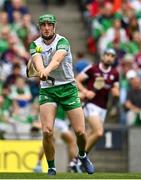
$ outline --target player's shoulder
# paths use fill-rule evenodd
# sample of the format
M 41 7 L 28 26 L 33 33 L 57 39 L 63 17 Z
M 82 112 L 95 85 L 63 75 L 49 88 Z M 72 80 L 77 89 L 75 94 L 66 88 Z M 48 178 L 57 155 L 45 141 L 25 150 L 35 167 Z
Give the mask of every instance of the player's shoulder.
M 119 73 L 116 68 L 112 67 L 111 72 L 113 74 L 119 75 Z
M 99 64 L 91 64 L 93 65 L 89 66 L 89 69 L 92 71 L 99 71 Z
M 41 49 L 42 47 L 42 38 L 40 37 L 36 39 L 29 44 L 29 50 L 31 55 L 34 55 L 37 51 L 36 47 L 37 49 L 38 45 Z
M 56 50 L 61 50 L 59 49 L 63 50 L 62 49 L 67 51 L 68 52 L 70 48 L 70 43 L 69 42 L 65 37 L 58 34 L 57 33 L 55 40 L 56 38 L 57 43 L 56 44 Z
M 42 39 L 43 38 L 39 37 L 30 43 L 30 47 L 40 45 L 42 44 Z
M 59 34 L 56 34 L 56 37 L 59 39 L 64 39 L 68 40 L 66 37 Z
M 56 34 L 56 40 L 59 42 L 65 42 L 69 43 L 69 40 L 65 37 L 59 34 Z
M 34 43 L 38 45 L 38 44 L 42 44 L 43 39 L 41 38 L 43 37 L 39 37 L 33 41 Z
M 99 64 L 93 64 L 92 67 L 94 69 L 99 69 Z
M 94 70 L 93 67 L 94 69 L 94 65 L 92 64 L 87 65 L 84 69 L 83 69 L 81 73 L 91 74 Z

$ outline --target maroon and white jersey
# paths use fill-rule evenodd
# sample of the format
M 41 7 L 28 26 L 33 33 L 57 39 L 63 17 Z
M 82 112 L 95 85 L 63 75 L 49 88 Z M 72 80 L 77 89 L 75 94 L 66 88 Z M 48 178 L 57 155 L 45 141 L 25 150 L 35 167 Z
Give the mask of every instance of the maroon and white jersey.
M 100 62 L 99 64 L 91 66 L 88 67 L 84 69 L 83 73 L 87 76 L 87 85 L 86 85 L 88 90 L 91 90 L 95 92 L 96 94 L 96 96 L 92 99 L 87 101 L 91 102 L 100 107 L 106 109 L 108 100 L 109 93 L 111 89 L 115 83 L 118 83 L 119 79 L 119 75 L 116 69 L 111 67 L 110 67 L 106 70 L 102 68 L 102 64 Z

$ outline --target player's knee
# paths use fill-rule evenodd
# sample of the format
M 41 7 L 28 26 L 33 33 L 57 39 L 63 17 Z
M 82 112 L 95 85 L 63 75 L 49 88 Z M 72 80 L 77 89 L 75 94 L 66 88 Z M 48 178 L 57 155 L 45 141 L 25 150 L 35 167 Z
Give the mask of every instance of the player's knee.
M 98 131 L 97 129 L 96 135 L 97 133 L 97 138 L 100 139 L 103 135 L 104 132 L 103 129 L 99 129 Z
M 48 138 L 52 136 L 53 136 L 53 130 L 50 128 L 46 127 L 43 132 L 43 134 L 44 138 Z
M 84 129 L 78 128 L 75 132 L 75 133 L 77 137 L 81 136 L 85 136 L 85 134 L 86 134 Z

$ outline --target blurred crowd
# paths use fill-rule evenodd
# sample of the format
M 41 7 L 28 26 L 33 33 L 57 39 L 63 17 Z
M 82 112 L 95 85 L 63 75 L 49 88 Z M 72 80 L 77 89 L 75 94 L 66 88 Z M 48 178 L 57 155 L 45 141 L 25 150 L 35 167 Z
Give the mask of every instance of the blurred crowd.
M 31 136 L 38 134 L 39 130 L 36 126 L 36 121 L 38 121 L 38 117 L 39 107 L 38 103 L 39 85 L 39 78 L 33 78 L 27 79 L 26 74 L 26 65 L 28 61 L 30 56 L 29 51 L 29 44 L 35 39 L 39 36 L 39 31 L 37 23 L 33 23 L 32 15 L 29 11 L 27 1 L 25 0 L 1 0 L 0 3 L 0 138 L 20 138 L 19 133 L 22 138 L 28 138 Z M 39 0 L 38 3 L 47 7 L 51 2 L 55 5 L 65 5 L 66 1 L 64 0 L 56 0 L 52 1 L 44 0 Z
M 113 66 L 117 68 L 120 74 L 120 95 L 119 110 L 120 118 L 119 122 L 124 125 L 140 125 L 141 123 L 141 76 L 141 0 L 79 0 L 79 8 L 81 12 L 83 21 L 86 29 L 87 45 L 89 53 L 91 53 L 97 63 L 100 56 L 106 48 L 115 48 L 117 55 L 116 61 Z
M 34 79 L 28 80 L 26 77 L 26 65 L 29 58 L 28 48 L 30 43 L 39 36 L 39 32 L 37 26 L 33 23 L 32 18 L 27 6 L 26 1 L 20 0 L 4 0 L 0 2 L 0 125 L 1 137 L 5 131 L 5 130 L 9 132 L 13 132 L 17 139 L 18 132 L 22 132 L 30 130 L 28 129 L 31 127 L 26 124 L 30 124 L 37 119 L 38 110 L 37 105 L 37 100 L 39 85 L 39 79 Z
M 137 125 L 141 124 L 141 91 L 140 87 L 141 75 L 141 0 L 78 0 L 79 7 L 86 30 L 88 52 L 91 53 L 97 63 L 106 47 L 115 48 L 117 55 L 116 61 L 113 66 L 117 68 L 120 74 L 120 102 L 118 106 L 120 110 L 120 120 L 117 122 L 126 125 Z M 9 132 L 14 132 L 17 139 L 18 132 L 29 132 L 29 130 L 35 130 L 37 129 L 31 126 L 38 118 L 38 101 L 39 79 L 35 78 L 31 79 L 26 79 L 26 67 L 29 57 L 28 49 L 30 42 L 39 36 L 38 26 L 34 23 L 25 0 L 1 0 L 0 3 L 0 133 L 1 138 L 4 138 L 3 134 L 6 130 Z M 77 60 L 74 66 L 75 73 L 78 73 L 90 63 L 82 52 L 79 52 L 75 58 Z M 48 0 L 42 0 L 41 3 L 48 5 Z M 59 4 L 63 4 L 67 1 L 55 1 Z

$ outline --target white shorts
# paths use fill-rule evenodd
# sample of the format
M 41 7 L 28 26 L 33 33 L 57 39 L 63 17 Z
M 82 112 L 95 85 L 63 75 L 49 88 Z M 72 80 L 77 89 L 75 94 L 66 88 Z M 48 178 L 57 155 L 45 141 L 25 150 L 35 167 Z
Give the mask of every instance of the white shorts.
M 84 109 L 83 107 L 85 117 L 87 118 L 91 116 L 98 116 L 101 120 L 103 123 L 105 121 L 105 117 L 106 117 L 107 110 L 104 109 L 92 103 L 87 103 L 84 107 Z
M 55 119 L 55 123 L 54 126 L 58 131 L 59 129 L 60 133 L 64 133 L 68 132 L 69 129 L 67 123 L 65 119 L 64 121 L 59 119 Z

